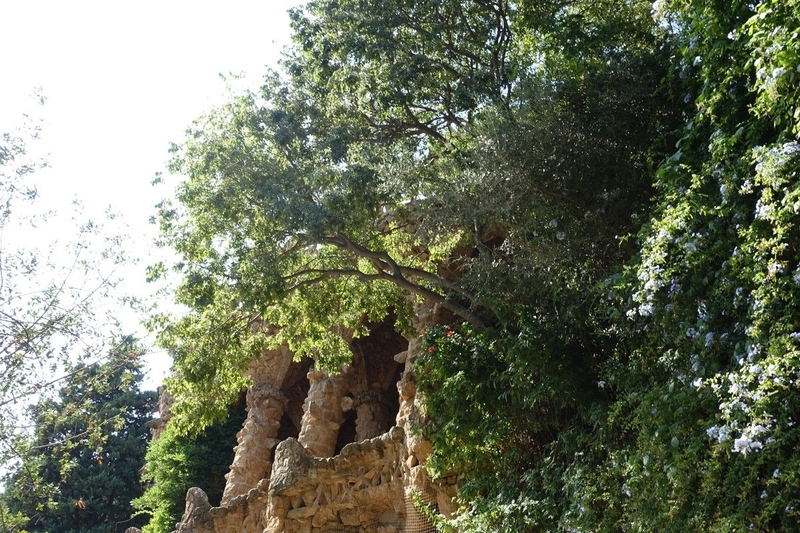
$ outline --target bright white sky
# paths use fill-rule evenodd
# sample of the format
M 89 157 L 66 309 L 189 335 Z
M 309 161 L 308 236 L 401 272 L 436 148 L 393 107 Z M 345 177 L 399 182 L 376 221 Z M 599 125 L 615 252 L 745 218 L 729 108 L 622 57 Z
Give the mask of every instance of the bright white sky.
M 48 153 L 51 168 L 38 175 L 43 205 L 65 206 L 77 197 L 95 217 L 112 205 L 129 227 L 131 246 L 143 262 L 126 277 L 126 288 L 133 293 L 145 292 L 144 269 L 153 253 L 154 228 L 147 223 L 156 202 L 171 190 L 149 186 L 156 172 L 164 170 L 169 142 L 180 142 L 187 125 L 221 99 L 225 87 L 218 74 L 245 73 L 248 86 L 256 87 L 267 65 L 275 66 L 281 49 L 289 40 L 288 8 L 300 4 L 300 0 L 228 0 L 224 1 L 142 0 L 131 2 L 100 0 L 0 0 L 0 133 L 19 125 L 22 112 L 33 109 L 43 120 L 43 136 L 36 149 Z M 158 383 L 169 362 L 165 353 L 152 355 L 149 387 Z M 36 109 L 29 95 L 39 86 L 47 98 L 46 106 Z M 140 327 L 132 322 L 129 331 Z

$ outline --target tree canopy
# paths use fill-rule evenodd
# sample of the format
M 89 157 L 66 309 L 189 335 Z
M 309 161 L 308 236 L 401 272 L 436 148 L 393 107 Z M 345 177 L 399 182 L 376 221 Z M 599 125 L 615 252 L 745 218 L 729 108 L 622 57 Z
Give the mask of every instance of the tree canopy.
M 296 45 L 286 56 L 283 73 L 270 73 L 260 91 L 234 96 L 227 104 L 196 121 L 183 145 L 174 147 L 172 170 L 187 176 L 173 201 L 165 201 L 159 209 L 163 240 L 183 257 L 176 266 L 183 279 L 177 299 L 197 311 L 164 327 L 161 340 L 174 351 L 179 378 L 170 390 L 221 416 L 221 400 L 230 401 L 241 382 L 239 368 L 265 342 L 287 342 L 294 351 L 333 365 L 350 356 L 344 339 L 362 333 L 363 315 L 376 320 L 393 308 L 403 323 L 409 296 L 437 302 L 479 330 L 508 319 L 508 308 L 552 298 L 562 285 L 599 277 L 621 257 L 616 237 L 636 227 L 635 217 L 649 197 L 650 138 L 667 133 L 672 121 L 669 110 L 652 97 L 664 72 L 656 36 L 627 50 L 637 34 L 655 25 L 640 4 L 619 3 L 627 15 L 602 47 L 588 37 L 608 25 L 605 11 L 588 10 L 578 28 L 569 16 L 562 26 L 538 26 L 548 15 L 503 1 L 447 2 L 374 2 L 313 2 L 292 14 Z M 601 71 L 591 70 L 574 50 L 547 45 L 569 26 L 594 43 L 606 66 Z M 277 326 L 268 339 L 252 334 L 255 319 Z M 210 382 L 216 393 L 205 394 Z

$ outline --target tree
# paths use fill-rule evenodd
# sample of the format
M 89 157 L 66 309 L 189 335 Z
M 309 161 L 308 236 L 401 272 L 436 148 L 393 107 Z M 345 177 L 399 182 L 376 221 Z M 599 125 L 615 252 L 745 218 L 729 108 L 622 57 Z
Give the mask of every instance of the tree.
M 50 392 L 67 365 L 79 359 L 94 361 L 104 358 L 118 328 L 114 313 L 121 306 L 127 306 L 134 301 L 115 292 L 118 283 L 117 268 L 126 261 L 120 236 L 107 234 L 101 224 L 84 219 L 77 204 L 66 221 L 67 213 L 44 212 L 37 205 L 36 173 L 48 164 L 27 152 L 39 135 L 41 124 L 26 114 L 22 126 L 0 137 L 0 315 L 0 465 L 20 458 L 18 441 L 27 439 L 26 429 L 15 423 L 31 400 Z M 74 227 L 72 240 L 62 236 L 60 241 L 51 242 L 49 232 L 57 221 L 60 232 Z
M 162 324 L 161 342 L 176 354 L 176 380 L 169 386 L 179 400 L 176 410 L 194 409 L 187 420 L 203 420 L 202 412 L 224 417 L 224 408 L 243 385 L 240 369 L 266 343 L 287 343 L 299 355 L 310 355 L 333 367 L 350 357 L 346 339 L 363 333 L 363 316 L 377 321 L 392 308 L 403 322 L 409 297 L 436 302 L 478 331 L 513 318 L 513 306 L 539 304 L 544 310 L 564 287 L 576 295 L 589 281 L 599 279 L 621 255 L 616 237 L 636 229 L 635 217 L 646 203 L 649 140 L 664 133 L 671 118 L 653 97 L 664 65 L 646 55 L 658 45 L 645 4 L 614 4 L 629 15 L 611 38 L 607 20 L 587 3 L 568 9 L 583 17 L 579 29 L 598 50 L 593 64 L 606 65 L 601 73 L 592 74 L 571 55 L 571 70 L 550 68 L 556 57 L 538 67 L 534 58 L 558 29 L 527 22 L 539 20 L 516 4 L 503 1 L 413 2 L 376 0 L 371 2 L 313 2 L 293 15 L 296 45 L 285 61 L 285 77 L 272 73 L 260 91 L 241 95 L 194 123 L 183 146 L 175 146 L 172 170 L 187 176 L 173 202 L 165 201 L 159 210 L 163 241 L 183 256 L 176 267 L 183 280 L 176 297 L 196 312 Z M 274 325 L 268 335 L 253 334 L 257 322 Z M 607 29 L 601 38 L 592 36 L 597 28 Z
M 637 253 L 588 294 L 594 295 L 589 314 L 597 333 L 606 332 L 609 342 L 604 350 L 577 351 L 604 355 L 589 375 L 597 382 L 580 388 L 554 372 L 575 354 L 566 340 L 583 340 L 586 329 L 569 327 L 575 316 L 562 306 L 546 321 L 524 315 L 520 335 L 472 335 L 434 330 L 425 334 L 432 356 L 421 365 L 419 387 L 426 392 L 433 420 L 429 427 L 436 454 L 430 462 L 442 471 L 454 466 L 465 473 L 464 512 L 456 521 L 463 531 L 795 531 L 798 527 L 797 413 L 798 339 L 797 199 L 798 179 L 798 24 L 796 3 L 723 4 L 701 1 L 656 3 L 658 19 L 674 54 L 665 84 L 682 98 L 669 100 L 685 116 L 676 147 L 653 174 L 654 203 L 637 238 Z M 569 410 L 548 439 L 536 435 L 553 415 L 563 414 Z M 564 357 L 546 357 L 566 348 Z M 504 390 L 499 399 L 490 391 Z M 528 413 L 533 422 L 519 421 Z
M 131 501 L 142 494 L 139 472 L 143 465 L 150 434 L 146 424 L 155 405 L 154 392 L 140 392 L 139 387 L 143 378 L 139 358 L 141 350 L 131 338 L 124 338 L 103 364 L 86 365 L 80 364 L 70 368 L 60 388 L 58 400 L 42 399 L 31 410 L 34 435 L 25 447 L 23 459 L 3 481 L 6 489 L 2 497 L 3 503 L 13 513 L 27 517 L 26 532 L 122 532 L 129 526 L 142 525 L 142 519 L 130 519 L 133 509 Z

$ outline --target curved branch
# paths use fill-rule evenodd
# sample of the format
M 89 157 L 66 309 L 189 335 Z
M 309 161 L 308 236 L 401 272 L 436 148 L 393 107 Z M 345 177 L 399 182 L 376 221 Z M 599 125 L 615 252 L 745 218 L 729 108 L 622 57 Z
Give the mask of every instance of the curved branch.
M 367 280 L 375 280 L 380 279 L 392 282 L 399 287 L 433 302 L 438 303 L 466 320 L 479 331 L 485 329 L 485 325 L 481 319 L 468 308 L 450 300 L 436 292 L 410 280 L 406 276 L 416 277 L 430 281 L 443 287 L 454 289 L 467 297 L 468 293 L 454 284 L 436 275 L 420 269 L 400 266 L 387 252 L 371 250 L 354 242 L 343 233 L 323 238 L 324 243 L 330 244 L 353 253 L 359 257 L 369 260 L 378 271 L 378 274 L 368 274 L 356 269 L 348 270 L 319 270 L 320 277 L 301 283 L 310 284 L 328 277 L 344 275 L 351 275 Z M 298 272 L 295 277 L 303 274 Z
M 386 279 L 386 274 L 368 274 L 356 269 L 310 269 L 297 272 L 284 277 L 284 281 L 300 277 L 306 275 L 315 275 L 313 277 L 299 281 L 287 288 L 287 292 L 293 292 L 302 287 L 316 284 L 327 279 L 342 277 L 355 277 L 364 281 L 373 281 Z

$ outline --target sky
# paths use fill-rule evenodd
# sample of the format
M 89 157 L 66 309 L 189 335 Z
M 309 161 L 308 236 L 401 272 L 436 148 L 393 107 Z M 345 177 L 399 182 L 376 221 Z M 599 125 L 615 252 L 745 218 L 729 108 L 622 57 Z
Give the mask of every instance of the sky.
M 126 270 L 123 291 L 141 295 L 150 290 L 144 282 L 144 269 L 156 253 L 153 246 L 156 230 L 148 221 L 156 203 L 172 190 L 149 185 L 157 172 L 165 170 L 170 142 L 180 142 L 191 121 L 222 100 L 226 87 L 219 74 L 244 74 L 245 85 L 256 88 L 268 65 L 276 66 L 282 49 L 289 41 L 288 8 L 300 4 L 299 0 L 234 0 L 201 2 L 182 0 L 97 1 L 81 0 L 0 0 L 0 133 L 18 125 L 23 111 L 42 119 L 42 134 L 33 151 L 47 155 L 50 167 L 35 175 L 41 195 L 38 205 L 65 211 L 74 200 L 80 200 L 89 216 L 101 218 L 109 207 L 120 215 L 115 223 L 127 224 L 129 254 L 139 258 L 139 264 Z M 147 359 L 150 369 L 147 385 L 156 386 L 169 366 L 167 355 L 154 349 Z M 135 317 L 129 317 L 126 331 L 144 334 Z M 31 95 L 39 87 L 47 102 L 42 106 L 35 105 Z

